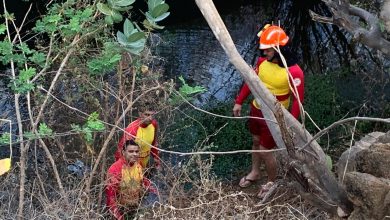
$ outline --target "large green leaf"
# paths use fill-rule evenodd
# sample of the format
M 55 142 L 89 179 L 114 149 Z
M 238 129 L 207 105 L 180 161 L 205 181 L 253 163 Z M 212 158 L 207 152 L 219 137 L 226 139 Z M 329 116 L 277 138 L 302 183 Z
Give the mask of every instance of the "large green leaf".
M 162 15 L 168 11 L 169 9 L 169 5 L 165 3 L 158 5 L 151 11 L 151 15 L 155 18 L 156 18 Z
M 112 15 L 111 15 L 114 22 L 117 23 L 121 22 L 123 19 L 122 15 L 117 11 L 113 10 L 112 13 Z
M 130 5 L 134 3 L 136 1 L 134 0 L 114 0 L 112 1 L 113 5 L 114 6 L 125 7 Z
M 146 12 L 145 15 L 147 19 L 148 21 L 149 19 L 149 21 L 154 23 L 155 21 L 154 22 L 155 18 L 148 12 Z
M 131 10 L 133 7 L 134 6 L 119 7 L 121 6 L 113 6 L 112 9 L 118 11 L 122 12 Z
M 0 35 L 4 34 L 6 30 L 6 25 L 2 24 L 0 24 Z
M 187 84 L 182 76 L 180 76 L 179 79 L 183 84 L 180 88 L 179 91 L 182 95 L 186 96 L 191 95 L 193 95 L 197 93 L 202 93 L 207 91 L 204 87 L 200 86 L 198 86 L 192 87 Z
M 144 20 L 143 23 L 146 28 L 151 29 L 162 29 L 165 27 L 163 26 L 157 25 L 153 20 L 149 20 L 148 16 L 147 19 Z
M 128 40 L 123 38 L 125 37 L 122 32 L 118 32 L 117 35 L 118 42 L 124 47 L 127 48 L 143 48 L 145 46 L 146 40 L 145 38 L 140 39 L 136 41 L 132 42 L 126 41 Z
M 140 39 L 140 40 L 133 42 L 128 42 L 126 45 L 126 47 L 138 48 L 139 47 L 144 47 L 146 42 L 146 39 Z
M 107 0 L 108 5 L 111 7 L 115 6 L 114 5 L 114 1 L 116 0 Z
M 105 22 L 110 25 L 113 25 L 114 22 L 112 16 L 106 16 L 105 18 Z
M 128 43 L 127 40 L 126 36 L 121 32 L 119 30 L 117 33 L 117 39 L 120 44 L 125 45 Z
M 162 4 L 165 2 L 162 0 L 148 0 L 148 10 L 151 11 L 158 5 Z
M 135 33 L 134 33 L 127 37 L 127 41 L 130 42 L 135 42 L 139 40 L 144 39 L 145 35 L 145 33 L 143 32 L 137 32 Z
M 142 47 L 134 48 L 124 48 L 129 52 L 133 54 L 138 55 L 140 54 L 140 52 L 144 49 L 143 45 Z
M 126 19 L 124 23 L 124 35 L 128 37 L 129 36 L 135 32 L 136 30 L 135 31 L 134 26 L 130 20 Z
M 158 22 L 164 19 L 170 15 L 170 12 L 167 12 L 158 17 L 153 20 L 156 22 Z
M 98 3 L 97 6 L 98 10 L 102 13 L 106 15 L 110 15 L 112 14 L 112 10 L 107 5 L 102 3 Z

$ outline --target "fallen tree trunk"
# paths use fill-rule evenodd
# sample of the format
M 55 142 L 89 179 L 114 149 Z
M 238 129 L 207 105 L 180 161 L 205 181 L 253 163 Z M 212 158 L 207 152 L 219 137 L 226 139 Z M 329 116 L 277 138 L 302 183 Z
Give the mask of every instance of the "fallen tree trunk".
M 299 165 L 292 168 L 301 174 L 299 175 L 293 175 L 297 178 L 305 178 L 304 182 L 297 179 L 298 183 L 306 182 L 310 184 L 305 184 L 305 192 L 321 194 L 322 199 L 313 196 L 313 200 L 317 200 L 317 204 L 324 203 L 321 200 L 325 199 L 327 203 L 330 203 L 334 209 L 332 213 L 336 213 L 336 209 L 341 210 L 347 214 L 352 212 L 352 204 L 348 199 L 345 192 L 339 185 L 332 173 L 327 169 L 325 155 L 322 149 L 307 131 L 303 127 L 287 110 L 282 107 L 276 99 L 260 81 L 252 69 L 242 58 L 238 52 L 220 16 L 211 0 L 195 0 L 204 17 L 207 21 L 215 36 L 228 56 L 230 61 L 237 69 L 241 74 L 251 91 L 256 100 L 262 107 L 262 111 L 268 125 L 278 147 L 287 149 L 288 155 L 287 159 L 291 165 L 289 169 L 294 165 Z M 310 144 L 301 150 L 296 150 L 304 145 L 310 141 Z

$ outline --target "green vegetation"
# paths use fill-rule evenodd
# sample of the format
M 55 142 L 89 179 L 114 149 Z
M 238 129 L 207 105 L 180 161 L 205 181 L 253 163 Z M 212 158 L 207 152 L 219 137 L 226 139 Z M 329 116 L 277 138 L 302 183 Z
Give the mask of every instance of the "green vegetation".
M 60 78 L 66 97 L 67 103 L 72 105 L 76 100 L 88 103 L 93 113 L 102 102 L 93 94 L 103 87 L 99 78 L 116 69 L 123 58 L 124 54 L 128 53 L 127 65 L 141 66 L 151 61 L 143 52 L 147 46 L 147 40 L 152 30 L 164 28 L 157 24 L 169 15 L 169 6 L 162 0 L 147 0 L 148 10 L 144 14 L 145 20 L 134 20 L 131 16 L 131 11 L 136 10 L 132 6 L 135 0 L 112 0 L 97 2 L 67 0 L 60 3 L 52 3 L 48 5 L 47 13 L 37 20 L 31 31 L 32 37 L 27 33 L 28 39 L 20 32 L 12 32 L 16 20 L 22 18 L 16 18 L 5 10 L 4 15 L 5 23 L 0 24 L 0 59 L 3 65 L 12 67 L 12 74 L 8 75 L 9 85 L 15 93 L 23 95 L 30 95 L 34 101 L 33 109 L 44 103 L 44 98 L 47 94 L 36 88 L 40 86 L 47 87 L 58 84 L 52 72 L 56 73 Z M 85 141 L 93 143 L 92 133 L 104 129 L 95 127 L 89 122 L 97 120 L 91 118 L 82 126 L 72 125 L 71 130 L 85 133 Z M 114 39 L 114 23 L 121 23 L 124 18 L 123 31 L 118 31 Z M 35 131 L 30 131 L 25 133 L 28 139 L 36 138 Z M 67 85 L 77 85 L 77 95 L 70 88 L 66 88 Z M 39 124 L 49 126 L 52 122 Z M 122 72 L 118 72 L 118 77 L 123 77 Z M 138 23 L 145 24 L 142 29 Z M 139 71 L 138 66 L 134 71 Z M 99 113 L 95 112 L 90 117 Z
M 340 68 L 340 71 L 336 71 L 325 75 L 307 75 L 305 79 L 305 99 L 304 108 L 321 130 L 335 122 L 344 118 L 354 117 L 358 116 L 363 117 L 377 117 L 382 118 L 390 114 L 388 98 L 385 94 L 389 87 L 388 81 L 366 81 L 367 75 L 357 70 L 355 71 L 349 68 Z M 335 127 L 329 131 L 332 138 L 328 139 L 327 137 L 320 139 L 320 143 L 326 148 L 330 147 L 330 151 L 338 146 L 331 146 L 336 143 L 341 144 L 350 138 L 353 127 L 353 123 L 349 123 Z M 363 134 L 374 131 L 386 131 L 390 128 L 387 124 L 365 121 L 359 121 L 356 126 L 355 135 L 357 139 Z M 315 134 L 319 130 L 306 118 L 305 125 L 310 133 Z
M 20 179 L 19 206 L 8 212 L 29 218 L 35 218 L 25 214 L 24 201 L 29 181 L 42 181 L 38 173 L 27 180 L 26 170 L 31 167 L 28 150 L 32 146 L 38 146 L 42 148 L 53 172 L 55 181 L 41 184 L 57 184 L 57 189 L 50 187 L 42 188 L 44 194 L 53 189 L 53 198 L 68 198 L 65 189 L 62 182 L 67 178 L 66 166 L 68 162 L 67 153 L 73 150 L 77 153 L 77 157 L 89 162 L 92 167 L 102 162 L 90 157 L 115 142 L 115 132 L 126 125 L 119 124 L 121 113 L 131 120 L 132 111 L 141 97 L 167 90 L 173 85 L 159 81 L 160 73 L 153 68 L 143 72 L 140 67 L 147 67 L 154 62 L 155 57 L 151 54 L 148 40 L 154 30 L 164 28 L 158 24 L 169 15 L 169 6 L 162 0 L 146 0 L 147 8 L 145 12 L 131 6 L 136 0 L 116 0 L 86 1 L 67 0 L 63 1 L 41 1 L 46 10 L 45 14 L 29 23 L 35 22 L 34 27 L 28 28 L 24 22 L 18 27 L 25 17 L 17 17 L 7 11 L 7 2 L 3 1 L 4 9 L 0 26 L 0 62 L 10 70 L 1 76 L 7 78 L 8 85 L 15 93 L 15 107 L 19 134 L 15 134 L 15 145 L 20 146 L 19 169 Z M 57 163 L 58 156 L 51 153 L 63 151 L 63 160 Z M 28 110 L 27 121 L 23 116 L 21 110 Z M 0 144 L 7 144 L 4 134 L 2 134 Z M 106 127 L 102 121 L 119 125 Z M 119 31 L 116 25 L 123 23 L 123 29 Z M 108 132 L 101 131 L 111 129 L 111 135 L 107 137 Z M 31 155 L 36 161 L 41 159 L 36 155 Z M 86 120 L 83 115 L 92 112 Z M 96 209 L 86 204 L 88 210 Z M 84 188 L 91 188 L 92 182 Z M 102 183 L 99 190 L 104 191 Z M 50 173 L 48 169 L 45 174 Z
M 320 129 L 323 129 L 333 123 L 346 117 L 363 116 L 367 114 L 373 114 L 379 117 L 384 114 L 389 114 L 389 104 L 383 104 L 384 108 L 376 109 L 375 112 L 367 112 L 364 103 L 366 98 L 362 98 L 370 95 L 364 87 L 351 88 L 353 85 L 346 88 L 346 82 L 357 78 L 356 74 L 347 68 L 339 72 L 335 72 L 325 75 L 307 75 L 305 79 L 305 97 L 304 108 Z M 214 116 L 197 111 L 189 107 L 184 109 L 176 114 L 175 123 L 169 127 L 173 131 L 167 134 L 169 146 L 172 146 L 174 150 L 187 151 L 231 151 L 243 149 L 251 149 L 252 141 L 246 123 L 247 119 L 232 120 Z M 219 155 L 212 156 L 212 170 L 220 178 L 234 179 L 250 168 L 250 164 L 251 158 L 250 154 L 244 154 Z M 331 169 L 332 165 L 332 161 L 336 161 L 341 152 L 345 150 L 344 144 L 350 142 L 351 134 L 354 123 L 348 123 L 335 127 L 330 130 L 330 135 L 325 135 L 318 140 L 320 144 L 329 155 L 327 158 L 327 165 Z M 358 121 L 356 128 L 355 140 L 360 138 L 358 137 L 374 130 L 378 130 L 387 131 L 389 128 L 385 125 L 380 127 L 375 123 Z M 230 116 L 232 109 L 232 103 L 219 103 L 218 107 L 206 110 L 216 114 Z M 310 132 L 314 135 L 319 131 L 313 123 L 306 117 L 305 125 Z M 246 109 L 243 114 L 247 115 L 250 110 Z M 203 159 L 207 159 L 211 156 L 202 156 Z M 384 97 L 378 97 L 378 103 Z M 248 108 L 248 104 L 242 107 Z M 359 84 L 355 80 L 354 84 Z M 349 88 L 353 90 L 346 90 Z
M 133 16 L 141 10 L 133 7 L 135 0 L 117 0 L 85 1 L 48 1 L 46 14 L 36 20 L 35 25 L 30 31 L 17 26 L 15 21 L 22 20 L 4 10 L 4 23 L 0 25 L 0 61 L 11 70 L 4 73 L 7 78 L 8 85 L 14 92 L 19 134 L 12 134 L 20 149 L 20 160 L 15 168 L 20 175 L 20 183 L 15 184 L 14 177 L 4 185 L 11 198 L 3 204 L 12 204 L 9 216 L 19 215 L 29 219 L 51 216 L 62 219 L 78 216 L 97 219 L 102 217 L 101 204 L 105 180 L 104 172 L 112 161 L 112 151 L 116 150 L 117 138 L 123 134 L 122 129 L 137 116 L 136 109 L 141 106 L 140 102 L 152 100 L 159 114 L 163 116 L 161 133 L 161 148 L 183 152 L 202 151 L 232 151 L 251 148 L 252 141 L 246 125 L 246 119 L 227 119 L 196 110 L 183 100 L 191 101 L 193 96 L 206 91 L 202 86 L 189 86 L 182 77 L 178 77 L 180 86 L 176 92 L 174 82 L 163 81 L 157 59 L 151 52 L 150 38 L 153 31 L 164 29 L 160 24 L 170 14 L 168 5 L 162 0 L 146 0 L 147 11 L 141 11 L 141 16 Z M 323 128 L 344 117 L 363 115 L 373 109 L 364 109 L 368 92 L 375 91 L 379 87 L 362 88 L 349 97 L 345 92 L 345 80 L 352 75 L 348 70 L 323 76 L 307 76 L 305 108 L 319 127 Z M 235 179 L 250 169 L 250 153 L 240 154 L 189 156 L 189 163 L 183 163 L 184 167 L 177 176 L 175 170 L 178 160 L 165 159 L 165 170 L 172 169 L 166 175 L 173 175 L 175 182 L 169 181 L 164 182 L 174 185 L 170 190 L 178 196 L 172 196 L 170 200 L 184 197 L 181 191 L 175 192 L 175 187 L 183 187 L 185 193 L 196 188 L 196 183 L 201 183 L 202 190 L 217 189 L 203 184 L 216 184 L 215 175 L 221 179 Z M 83 160 L 84 177 L 80 180 L 66 172 L 70 160 Z M 351 124 L 332 129 L 332 142 L 350 136 Z M 214 114 L 231 116 L 232 103 L 220 103 L 208 110 Z M 371 111 L 380 116 L 388 115 L 390 104 L 383 99 L 382 111 Z M 358 123 L 357 132 L 372 131 L 373 123 Z M 0 136 L 0 145 L 8 145 L 11 134 L 5 133 Z M 19 192 L 19 207 L 14 206 L 11 200 Z M 318 130 L 306 119 L 306 125 L 313 134 Z M 26 109 L 29 117 L 21 117 L 20 109 Z M 332 163 L 331 157 L 327 157 L 329 168 Z M 321 143 L 329 143 L 322 138 Z M 330 146 L 330 151 L 338 146 Z M 190 177 L 181 179 L 181 175 Z M 192 181 L 195 176 L 198 182 Z M 42 158 L 43 152 L 47 158 Z
M 14 79 L 12 84 L 10 84 L 12 89 L 17 93 L 24 94 L 33 89 L 34 89 L 34 83 L 33 85 L 30 81 L 36 74 L 36 69 L 34 68 L 28 68 L 24 70 L 21 70 L 19 75 L 15 80 Z
M 138 55 L 144 48 L 146 40 L 145 35 L 145 33 L 141 31 L 138 31 L 131 22 L 127 19 L 124 21 L 123 33 L 119 31 L 117 33 L 117 38 L 119 43 L 129 52 Z
M 53 130 L 48 127 L 46 123 L 41 123 L 37 132 L 38 133 L 29 132 L 25 132 L 24 135 L 26 138 L 30 140 L 44 138 L 51 138 L 53 134 Z
M 252 141 L 248 130 L 246 124 L 247 119 L 237 119 L 235 120 L 218 117 L 195 110 L 190 107 L 185 107 L 175 113 L 174 119 L 172 119 L 173 123 L 168 126 L 169 132 L 165 135 L 167 138 L 164 142 L 164 146 L 170 146 L 169 149 L 183 152 L 200 151 L 232 151 L 244 149 L 251 149 Z M 203 160 L 212 158 L 212 171 L 221 178 L 228 179 L 234 178 L 238 172 L 244 172 L 249 168 L 250 162 L 250 154 L 239 153 L 241 154 L 235 154 L 207 156 L 202 156 Z M 232 106 L 230 103 L 219 103 L 218 107 L 207 110 L 215 114 L 231 116 Z M 244 112 L 249 110 L 244 106 Z
M 181 83 L 181 84 L 178 90 L 178 93 L 171 96 L 170 101 L 172 105 L 177 105 L 183 102 L 184 100 L 191 101 L 193 96 L 197 95 L 197 94 L 206 92 L 207 91 L 204 87 L 200 86 L 193 86 L 195 87 L 190 86 L 187 84 L 182 76 L 181 76 L 178 78 Z
M 81 126 L 79 125 L 71 124 L 72 130 L 84 134 L 84 137 L 87 143 L 92 144 L 94 139 L 92 137 L 93 132 L 103 131 L 105 128 L 103 122 L 98 119 L 99 115 L 97 112 L 93 112 L 88 118 L 86 123 L 85 124 Z
M 329 75 L 309 75 L 305 77 L 305 95 L 304 106 L 305 110 L 309 113 L 310 117 L 314 120 L 317 125 L 321 129 L 342 118 L 348 111 L 343 100 L 338 91 L 336 85 L 336 78 Z M 318 132 L 315 126 L 306 117 L 306 122 L 305 124 L 308 130 L 312 133 Z
M 10 133 L 6 133 L 8 132 L 1 134 L 0 139 L 0 146 L 3 145 L 9 145 L 10 143 Z

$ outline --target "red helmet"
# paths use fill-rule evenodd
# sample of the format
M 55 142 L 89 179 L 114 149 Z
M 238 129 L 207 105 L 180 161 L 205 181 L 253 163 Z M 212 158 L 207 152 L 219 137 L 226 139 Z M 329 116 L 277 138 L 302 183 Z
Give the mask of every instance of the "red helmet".
M 258 34 L 258 37 L 260 37 L 259 44 L 260 42 L 260 49 L 266 49 L 279 46 L 283 46 L 287 44 L 289 38 L 283 29 L 278 26 L 266 24 L 264 27 Z

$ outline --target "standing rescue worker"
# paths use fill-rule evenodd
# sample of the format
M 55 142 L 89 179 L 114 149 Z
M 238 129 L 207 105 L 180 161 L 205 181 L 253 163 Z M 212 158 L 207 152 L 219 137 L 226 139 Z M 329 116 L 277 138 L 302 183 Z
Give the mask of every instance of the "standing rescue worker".
M 140 203 L 142 193 L 144 188 L 157 196 L 157 190 L 151 184 L 150 180 L 143 176 L 143 169 L 139 161 L 140 146 L 133 140 L 127 140 L 122 149 L 121 157 L 108 169 L 106 192 L 107 206 L 112 216 L 119 220 L 123 220 L 125 215 L 131 215 L 133 211 L 137 209 Z
M 115 155 L 115 159 L 118 160 L 121 156 L 121 154 L 125 141 L 132 139 L 140 146 L 140 152 L 139 161 L 142 167 L 146 168 L 149 162 L 150 158 L 150 154 L 153 156 L 155 168 L 160 168 L 160 162 L 159 153 L 157 149 L 150 146 L 157 147 L 157 133 L 158 125 L 157 121 L 153 117 L 156 111 L 149 109 L 151 108 L 149 104 L 144 104 L 139 110 L 139 118 L 129 124 L 127 128 L 125 129 L 125 133 L 119 141 Z
M 298 119 L 300 113 L 299 102 L 303 103 L 304 91 L 304 75 L 302 70 L 298 65 L 294 55 L 285 47 L 289 39 L 284 30 L 278 26 L 272 25 L 267 25 L 258 33 L 260 48 L 266 57 L 260 57 L 255 67 L 255 72 L 258 76 L 260 80 L 266 87 L 287 110 L 291 105 L 290 112 L 294 117 Z M 265 164 L 268 180 L 266 184 L 261 186 L 258 197 L 263 198 L 272 186 L 277 176 L 277 165 L 276 160 L 272 152 L 262 152 L 260 153 L 252 153 L 252 167 L 251 172 L 242 178 L 238 184 L 242 187 L 247 187 L 260 178 L 260 165 L 262 159 Z M 269 150 L 274 148 L 276 144 L 264 119 L 257 119 L 249 118 L 249 130 L 252 135 L 253 143 L 252 150 Z M 240 116 L 243 103 L 250 93 L 249 87 L 245 83 L 235 100 L 235 104 L 233 108 L 233 112 L 234 116 Z M 250 116 L 255 117 L 263 118 L 260 105 L 253 99 L 250 109 Z M 279 47 L 282 54 L 285 58 L 287 62 L 288 70 L 284 67 L 279 53 L 274 49 Z

